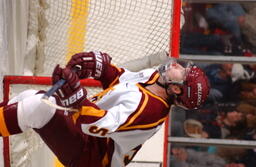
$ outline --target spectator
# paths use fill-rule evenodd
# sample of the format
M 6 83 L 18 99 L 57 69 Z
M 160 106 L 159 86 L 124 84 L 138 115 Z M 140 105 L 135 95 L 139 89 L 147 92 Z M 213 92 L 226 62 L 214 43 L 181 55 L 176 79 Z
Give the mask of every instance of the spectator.
M 248 70 L 248 72 L 251 77 L 249 80 L 250 81 L 254 83 L 256 83 L 256 64 L 246 64 L 248 65 L 243 65 L 243 67 L 247 72 Z
M 208 152 L 200 151 L 196 151 L 193 149 L 176 148 L 172 148 L 171 152 L 173 157 L 171 160 L 171 166 L 174 167 L 216 167 L 222 167 L 226 164 L 224 159 L 216 155 L 207 153 Z
M 207 8 L 206 13 L 206 15 L 207 19 L 216 24 L 222 28 L 226 30 L 232 34 L 239 44 L 242 43 L 242 37 L 241 33 L 240 26 L 244 21 L 245 12 L 241 5 L 238 3 L 221 3 L 219 4 L 213 4 Z
M 204 128 L 202 123 L 197 120 L 193 119 L 187 119 L 184 123 L 184 130 L 187 136 L 197 138 L 208 138 L 208 134 L 202 129 Z
M 241 157 L 240 163 L 241 163 L 245 165 L 245 167 L 255 167 L 256 161 L 256 152 L 252 149 L 248 149 L 242 158 Z
M 212 64 L 205 67 L 204 69 L 209 80 L 211 85 L 211 88 L 209 98 L 218 101 L 226 101 L 230 100 L 231 97 L 230 94 L 233 87 L 232 84 L 231 72 L 232 70 L 233 64 L 226 63 L 228 64 Z
M 171 149 L 171 155 L 170 162 L 172 167 L 206 167 L 204 166 L 211 167 L 255 167 L 256 161 L 256 154 L 254 150 L 250 149 L 231 147 L 216 147 L 216 152 L 214 153 L 210 153 L 206 151 L 200 151 L 205 149 L 202 148 L 201 150 L 190 147 L 173 146 Z M 240 136 L 232 135 L 228 136 L 226 136 L 225 139 L 240 139 Z
M 204 130 L 209 134 L 209 138 L 225 138 L 226 136 L 233 135 L 241 136 L 245 135 L 245 129 L 246 127 L 245 122 L 245 118 L 243 114 L 239 111 L 237 111 L 236 106 L 235 104 L 231 103 L 220 103 L 218 107 L 218 115 L 215 120 L 216 121 L 208 122 L 204 122 Z
M 222 38 L 217 34 L 212 34 L 209 29 L 207 20 L 205 18 L 205 12 L 206 6 L 205 4 L 195 3 L 197 4 L 191 3 L 184 3 L 183 8 L 185 20 L 185 23 L 182 29 L 181 34 L 181 53 L 186 54 L 197 54 L 201 55 L 205 54 L 216 55 L 220 55 L 223 51 L 224 46 L 222 45 L 223 43 Z
M 218 152 L 217 154 L 213 154 L 203 151 L 197 151 L 193 149 L 177 148 L 172 148 L 171 152 L 173 157 L 170 162 L 172 167 L 225 167 L 251 167 L 253 166 L 248 166 L 253 164 L 254 160 L 253 161 L 253 156 L 251 156 L 247 158 L 244 156 L 250 155 L 248 151 L 248 150 L 237 148 L 217 148 Z M 247 162 L 244 160 L 250 160 L 249 162 L 247 161 Z
M 221 54 L 236 56 L 255 56 L 251 51 L 252 47 L 256 45 L 256 40 L 254 39 L 255 29 L 254 18 L 256 14 L 256 10 L 253 10 L 248 4 L 244 4 L 245 8 L 249 11 L 248 15 L 240 4 L 241 3 L 221 3 L 217 4 L 205 3 L 189 3 L 185 2 L 183 7 L 185 22 L 181 32 L 181 53 L 185 54 L 214 55 L 223 55 Z M 244 41 L 244 35 L 247 38 Z
M 243 101 L 256 105 L 256 101 L 255 103 L 256 97 L 256 83 L 251 82 L 246 80 L 241 80 L 235 84 L 234 85 L 234 92 L 236 93 L 237 97 L 240 101 Z
M 244 103 L 240 103 L 237 107 L 237 111 L 238 111 L 244 114 L 246 119 L 246 123 L 247 129 L 246 134 L 244 138 L 244 139 L 249 140 L 256 140 L 256 107 L 250 104 L 246 103 L 242 102 Z
M 231 75 L 232 81 L 233 83 L 237 81 L 244 80 L 250 80 L 255 76 L 254 71 L 251 70 L 253 69 L 247 69 L 252 67 L 249 64 L 246 69 L 246 67 L 244 67 L 244 65 L 238 63 L 234 63 L 236 64 L 233 64 Z
M 256 25 L 256 18 L 255 20 L 256 14 L 256 4 L 254 3 L 243 2 L 242 5 L 246 12 L 243 23 L 242 22 L 241 27 L 242 34 L 243 34 L 245 39 L 249 44 L 251 47 L 253 53 L 255 53 L 256 51 Z
M 241 148 L 237 148 L 233 147 L 234 148 L 224 147 L 219 147 L 217 150 L 217 155 L 221 157 L 229 164 L 224 167 L 255 167 L 256 161 L 256 154 L 254 150 L 250 149 Z M 232 140 L 238 139 L 242 139 L 238 136 L 228 136 L 227 139 L 234 139 Z

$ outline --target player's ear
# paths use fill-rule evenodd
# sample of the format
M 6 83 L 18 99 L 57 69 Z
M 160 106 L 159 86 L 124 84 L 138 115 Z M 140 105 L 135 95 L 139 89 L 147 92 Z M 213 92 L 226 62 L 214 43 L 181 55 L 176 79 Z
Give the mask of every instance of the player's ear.
M 169 88 L 171 91 L 172 92 L 175 94 L 179 95 L 179 93 L 180 95 L 182 91 L 180 87 L 180 86 L 173 84 L 172 83 L 169 87 Z

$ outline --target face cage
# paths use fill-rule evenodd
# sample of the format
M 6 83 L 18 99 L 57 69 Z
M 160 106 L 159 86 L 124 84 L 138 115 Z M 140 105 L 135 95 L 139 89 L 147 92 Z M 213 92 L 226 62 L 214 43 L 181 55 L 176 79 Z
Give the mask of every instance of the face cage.
M 178 63 L 176 59 L 170 58 L 168 62 L 162 65 L 158 68 L 158 70 L 160 74 L 163 79 L 164 82 L 162 87 L 164 87 L 167 95 L 169 96 L 169 99 L 175 98 L 175 105 L 180 107 L 186 110 L 188 109 L 179 101 L 176 101 L 178 96 L 181 96 L 184 93 L 183 86 L 187 84 L 186 81 L 187 76 L 189 73 L 194 64 L 192 63 L 194 62 L 190 61 L 186 63 L 182 62 L 178 64 L 182 65 L 185 69 L 184 76 L 184 80 L 182 81 L 174 81 L 169 79 L 167 75 L 167 71 L 170 70 L 170 67 L 175 64 Z M 169 89 L 169 85 L 173 84 L 171 85 L 177 85 L 181 87 L 181 93 L 179 95 L 177 94 L 171 94 Z
M 176 59 L 172 58 L 170 58 L 168 62 L 165 64 L 161 65 L 158 69 L 158 70 L 164 81 L 164 84 L 167 89 L 169 85 L 172 84 L 178 85 L 182 85 L 186 84 L 186 80 L 187 76 L 190 71 L 192 66 L 193 66 L 193 62 L 191 61 L 190 61 L 186 63 L 178 63 Z M 177 64 L 177 63 L 181 65 L 185 68 L 184 76 L 184 80 L 182 81 L 178 81 L 170 80 L 167 75 L 167 71 L 169 71 L 173 65 Z

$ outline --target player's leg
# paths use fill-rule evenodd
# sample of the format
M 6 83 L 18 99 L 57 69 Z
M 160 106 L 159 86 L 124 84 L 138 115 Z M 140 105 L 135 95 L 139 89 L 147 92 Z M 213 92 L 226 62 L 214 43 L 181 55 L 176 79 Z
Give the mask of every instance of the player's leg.
M 1 107 L 0 108 L 0 136 L 4 136 L 5 137 L 14 134 L 22 133 L 22 131 L 20 127 L 19 126 L 17 118 L 17 103 L 15 103 L 13 104 Z
M 26 92 L 21 94 L 9 103 L 13 103 L 0 108 L 0 135 L 4 136 L 8 136 L 14 134 L 21 133 L 32 127 L 41 137 L 44 141 L 49 147 L 56 155 L 59 159 L 65 166 L 80 167 L 84 166 L 91 167 L 101 166 L 103 158 L 106 156 L 107 148 L 109 141 L 105 138 L 97 138 L 83 134 L 74 124 L 71 116 L 65 115 L 63 111 L 57 111 L 53 108 L 41 102 L 42 94 L 36 94 L 35 96 L 36 91 Z M 49 99 L 52 103 L 56 103 L 55 98 L 51 97 Z
M 100 138 L 84 134 L 80 129 L 73 124 L 72 116 L 68 116 L 63 113 L 63 111 L 57 110 L 53 118 L 44 127 L 39 129 L 35 129 L 44 141 L 48 146 L 54 153 L 58 158 L 62 164 L 68 167 L 97 167 L 108 166 L 111 162 L 111 156 L 114 150 L 114 144 L 113 140 L 106 138 Z
M 25 131 L 30 128 L 35 129 L 50 148 L 56 154 L 63 164 L 69 166 L 77 159 L 76 156 L 80 156 L 81 152 L 84 147 L 84 139 L 80 132 L 76 129 L 70 117 L 64 115 L 62 111 L 57 111 L 53 108 L 41 102 L 42 94 L 37 94 L 36 95 L 37 91 L 25 91 L 9 101 L 9 104 L 2 107 L 0 107 L 0 135 L 3 136 L 9 136 L 9 135 L 21 133 Z M 49 99 L 52 103 L 56 103 L 55 98 L 51 97 Z
M 55 114 L 51 120 L 43 127 L 39 129 L 34 129 L 58 158 L 62 164 L 68 167 L 98 167 L 107 166 L 110 162 L 110 157 L 112 154 L 114 149 L 114 145 L 113 140 L 106 138 L 100 138 L 84 134 L 73 122 L 72 115 L 59 110 L 57 110 Z
M 39 94 L 35 95 L 37 91 L 31 90 L 23 92 L 11 100 L 9 101 L 8 105 L 1 106 L 0 109 L 0 135 L 3 136 L 8 136 L 14 134 L 21 133 L 29 128 L 40 128 L 44 126 L 53 116 L 55 112 L 55 109 L 53 109 L 45 104 L 44 105 L 41 101 L 41 96 L 43 96 Z M 52 96 L 51 101 L 55 103 L 55 100 Z
M 39 129 L 34 129 L 58 158 L 62 164 L 68 167 L 97 167 L 108 166 L 111 162 L 111 155 L 113 154 L 114 146 L 113 140 L 106 138 L 100 138 L 84 134 L 81 130 L 74 125 L 72 118 L 72 116 L 67 116 L 61 111 L 57 110 L 55 114 L 51 120 L 44 127 Z
M 71 116 L 66 116 L 63 112 L 58 110 L 50 121 L 43 127 L 39 129 L 34 129 L 40 136 L 61 162 L 64 165 L 68 167 L 77 167 L 77 165 L 75 165 L 79 160 L 81 155 L 83 154 L 84 148 L 87 143 L 87 137 L 84 135 L 82 133 L 74 124 Z M 84 165 L 87 166 L 86 163 L 86 157 L 85 155 Z

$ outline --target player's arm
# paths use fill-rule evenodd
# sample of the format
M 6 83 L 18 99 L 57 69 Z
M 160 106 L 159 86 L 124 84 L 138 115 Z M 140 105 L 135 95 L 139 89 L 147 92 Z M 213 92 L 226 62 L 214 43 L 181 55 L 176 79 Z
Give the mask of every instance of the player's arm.
M 91 135 L 101 137 L 107 137 L 119 127 L 123 123 L 124 119 L 120 117 L 127 117 L 132 111 L 136 110 L 137 106 L 140 102 L 140 96 L 135 96 L 133 91 L 128 94 L 124 94 L 119 96 L 120 99 L 126 99 L 128 105 L 122 105 L 122 103 L 114 105 L 109 111 L 102 109 L 95 104 L 89 101 L 86 97 L 86 90 L 80 85 L 80 81 L 76 73 L 72 72 L 69 68 L 61 69 L 58 65 L 53 72 L 53 84 L 57 82 L 62 78 L 66 80 L 66 83 L 60 88 L 56 92 L 62 102 L 62 106 L 68 107 L 77 108 L 79 112 L 73 113 L 72 118 L 74 124 L 85 133 Z M 126 96 L 130 96 L 134 98 L 126 98 Z
M 78 53 L 72 56 L 71 60 L 68 63 L 66 67 L 69 68 L 76 68 L 77 70 L 76 74 L 77 73 L 80 79 L 90 78 L 91 77 L 101 82 L 104 89 L 105 89 L 117 83 L 119 76 L 125 71 L 122 69 L 118 68 L 115 66 L 111 64 L 111 58 L 107 53 L 97 52 L 99 51 L 95 51 L 93 52 L 84 52 Z

